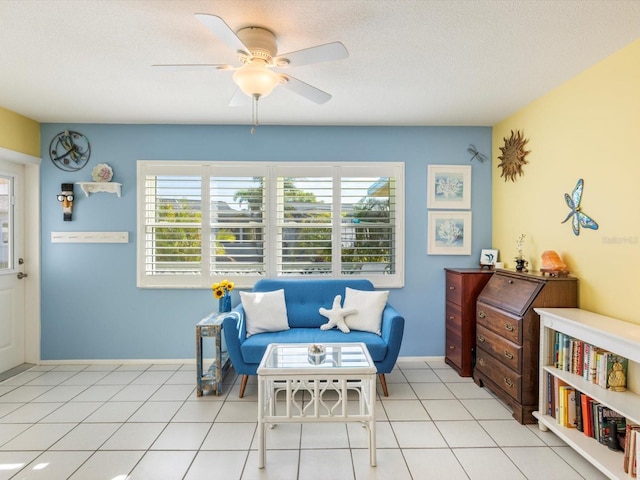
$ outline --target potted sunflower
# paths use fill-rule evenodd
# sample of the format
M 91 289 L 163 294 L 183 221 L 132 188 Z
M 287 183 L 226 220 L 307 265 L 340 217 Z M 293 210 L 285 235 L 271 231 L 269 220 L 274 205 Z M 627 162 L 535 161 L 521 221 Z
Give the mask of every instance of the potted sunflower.
M 230 293 L 234 288 L 235 286 L 233 282 L 226 280 L 222 280 L 221 282 L 212 284 L 211 288 L 215 299 L 218 299 L 219 303 L 219 312 L 227 312 L 231 311 L 231 300 Z

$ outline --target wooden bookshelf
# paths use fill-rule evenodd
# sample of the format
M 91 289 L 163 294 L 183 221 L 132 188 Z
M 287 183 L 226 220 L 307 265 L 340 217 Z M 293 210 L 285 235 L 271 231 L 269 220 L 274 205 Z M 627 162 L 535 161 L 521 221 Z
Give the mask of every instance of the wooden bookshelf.
M 557 377 L 579 391 L 625 416 L 629 422 L 640 424 L 640 391 L 636 376 L 640 362 L 640 325 L 627 322 L 575 308 L 535 308 L 540 317 L 539 410 L 533 413 L 541 430 L 550 430 L 611 479 L 620 479 L 629 478 L 623 467 L 623 452 L 612 451 L 594 439 L 573 428 L 562 427 L 552 416 L 546 414 L 547 408 L 548 374 Z M 629 359 L 627 382 L 627 392 L 612 392 L 592 383 L 581 376 L 555 368 L 553 356 L 554 352 L 555 332 L 560 332 Z

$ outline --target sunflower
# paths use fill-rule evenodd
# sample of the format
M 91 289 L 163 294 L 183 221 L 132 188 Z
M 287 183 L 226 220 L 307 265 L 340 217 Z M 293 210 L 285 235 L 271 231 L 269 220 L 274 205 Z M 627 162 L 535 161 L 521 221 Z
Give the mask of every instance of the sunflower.
M 213 292 L 214 298 L 219 299 L 229 294 L 229 292 L 235 288 L 235 284 L 233 282 L 226 280 L 222 280 L 221 282 L 212 284 L 211 288 Z
M 218 288 L 213 289 L 213 292 L 214 298 L 218 299 L 222 298 L 225 294 L 225 290 L 222 288 L 218 287 Z

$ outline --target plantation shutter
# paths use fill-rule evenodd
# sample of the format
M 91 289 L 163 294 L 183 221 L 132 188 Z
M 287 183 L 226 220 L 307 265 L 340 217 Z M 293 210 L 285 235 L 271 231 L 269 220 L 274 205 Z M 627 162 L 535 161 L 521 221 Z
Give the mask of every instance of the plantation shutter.
M 333 211 L 333 181 L 331 167 L 303 168 L 285 167 L 277 169 L 276 207 L 277 211 L 277 246 L 275 255 L 277 260 L 276 270 L 278 275 L 332 275 L 333 249 L 332 245 Z
M 176 276 L 187 276 L 202 275 L 202 175 L 175 174 L 176 170 L 170 168 L 144 176 L 144 229 L 142 241 L 144 246 L 144 277 L 165 277 L 165 280 L 158 280 L 162 284 L 181 284 L 175 280 Z
M 233 175 L 232 169 L 214 169 L 210 182 L 210 230 L 211 238 L 210 261 L 210 273 L 212 277 L 224 276 L 228 277 L 252 275 L 264 276 L 266 272 L 265 253 L 265 176 L 252 177 Z
M 372 165 L 366 172 L 367 176 L 363 175 L 363 170 L 346 167 L 342 169 L 341 188 L 341 273 L 366 275 L 395 273 L 396 269 L 395 261 L 396 215 L 396 181 L 394 176 L 389 176 L 389 169 L 382 169 Z

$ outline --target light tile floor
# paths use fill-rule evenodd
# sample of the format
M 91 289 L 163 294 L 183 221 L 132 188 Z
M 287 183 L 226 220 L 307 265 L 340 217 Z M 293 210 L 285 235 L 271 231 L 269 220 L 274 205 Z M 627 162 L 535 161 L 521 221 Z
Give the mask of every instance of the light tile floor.
M 522 426 L 512 419 L 509 410 L 488 391 L 478 387 L 468 378 L 461 378 L 441 361 L 399 360 L 396 370 L 387 376 L 390 397 L 379 396 L 376 407 L 378 467 L 369 467 L 366 430 L 356 424 L 285 424 L 268 431 L 267 468 L 257 469 L 257 382 L 251 378 L 244 399 L 238 399 L 239 383 L 232 371 L 221 396 L 210 394 L 197 398 L 195 394 L 195 365 L 168 365 L 78 365 L 36 366 L 0 383 L 0 479 L 148 480 L 253 479 L 347 480 L 500 479 L 600 479 L 605 477 L 550 432 L 542 432 L 535 426 Z

